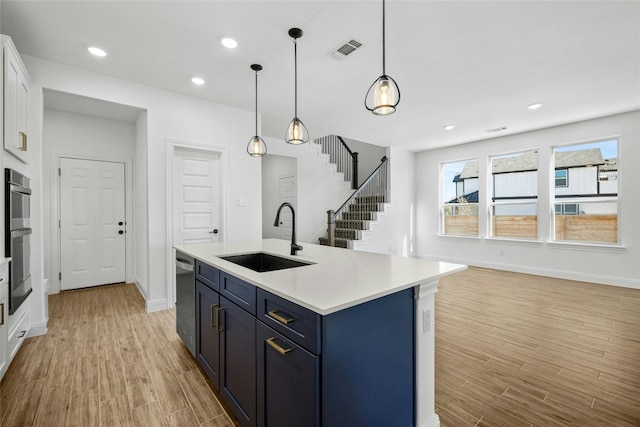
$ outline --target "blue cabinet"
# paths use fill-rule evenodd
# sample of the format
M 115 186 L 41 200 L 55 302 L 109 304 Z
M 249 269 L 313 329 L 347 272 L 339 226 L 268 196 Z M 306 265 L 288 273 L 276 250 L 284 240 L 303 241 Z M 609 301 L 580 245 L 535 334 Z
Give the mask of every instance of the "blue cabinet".
M 218 321 L 218 311 L 220 304 L 220 298 L 219 294 L 198 280 L 196 280 L 196 360 L 215 387 L 219 389 L 220 380 L 219 375 L 220 361 Z
M 220 385 L 219 390 L 225 401 L 243 426 L 256 426 L 256 384 L 255 317 L 224 297 L 220 297 L 221 304 L 220 329 Z
M 415 314 L 413 289 L 405 290 L 323 316 L 207 265 L 196 270 L 197 360 L 243 427 L 297 427 L 410 426 L 414 424 L 415 354 Z M 206 277 L 207 283 L 201 282 L 199 277 Z
M 310 353 L 295 343 L 261 322 L 256 320 L 257 376 L 257 418 L 258 426 L 272 427 L 283 426 L 301 426 L 310 427 L 319 426 L 319 357 Z

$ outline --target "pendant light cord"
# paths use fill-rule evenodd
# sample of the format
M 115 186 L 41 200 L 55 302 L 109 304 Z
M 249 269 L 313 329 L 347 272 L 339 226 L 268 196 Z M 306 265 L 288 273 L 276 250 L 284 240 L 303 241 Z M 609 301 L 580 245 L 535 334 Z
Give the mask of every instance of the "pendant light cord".
M 298 39 L 294 38 L 294 90 L 294 118 L 297 118 L 297 40 Z
M 386 76 L 385 65 L 386 61 L 385 54 L 385 0 L 383 0 L 382 3 L 383 7 L 382 20 L 382 54 L 383 70 L 382 74 Z
M 258 134 L 257 129 L 258 131 L 258 116 L 257 118 L 258 110 L 258 71 L 256 71 L 255 74 L 255 133 L 256 137 Z

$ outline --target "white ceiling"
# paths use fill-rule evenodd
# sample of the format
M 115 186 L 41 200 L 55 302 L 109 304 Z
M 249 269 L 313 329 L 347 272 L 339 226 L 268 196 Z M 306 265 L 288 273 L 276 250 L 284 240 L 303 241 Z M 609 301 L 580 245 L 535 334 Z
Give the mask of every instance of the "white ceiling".
M 395 115 L 375 117 L 362 106 L 367 88 L 381 73 L 381 1 L 45 1 L 1 1 L 1 33 L 11 36 L 22 53 L 249 110 L 254 108 L 254 76 L 249 64 L 260 63 L 264 68 L 259 75 L 259 110 L 263 116 L 263 135 L 282 138 L 293 115 L 293 44 L 287 32 L 290 27 L 302 27 L 305 35 L 298 41 L 299 115 L 314 138 L 331 133 L 374 144 L 420 150 L 456 144 L 640 109 L 640 1 L 387 1 L 387 73 L 400 84 L 402 98 Z M 341 62 L 327 53 L 353 37 L 365 45 Z M 85 50 L 93 44 L 108 50 L 109 56 L 98 60 Z M 240 46 L 230 51 L 218 42 L 224 36 L 235 37 Z M 189 79 L 196 74 L 208 81 L 196 88 Z M 545 105 L 534 112 L 525 107 L 536 101 Z M 508 129 L 496 135 L 485 130 L 504 126 Z M 454 131 L 444 131 L 443 125 L 456 124 Z

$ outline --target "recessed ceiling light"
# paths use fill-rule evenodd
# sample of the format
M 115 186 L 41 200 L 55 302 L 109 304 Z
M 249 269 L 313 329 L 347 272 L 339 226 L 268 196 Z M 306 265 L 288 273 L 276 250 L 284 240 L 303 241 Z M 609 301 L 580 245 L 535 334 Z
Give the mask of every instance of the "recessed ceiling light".
M 221 44 L 226 47 L 230 49 L 236 48 L 238 44 L 237 41 L 231 38 L 226 37 L 221 40 Z
M 88 51 L 95 56 L 99 57 L 103 57 L 107 56 L 107 52 L 104 50 L 100 48 L 93 46 L 89 47 L 88 46 Z
M 199 77 L 193 77 L 191 80 L 194 84 L 199 85 L 201 85 L 205 83 L 204 79 L 203 79 Z
M 527 108 L 531 110 L 535 110 L 540 108 L 543 104 L 541 103 L 534 103 L 527 106 Z
M 455 125 L 446 125 L 442 127 L 444 128 L 442 129 L 447 130 L 453 130 L 455 127 Z

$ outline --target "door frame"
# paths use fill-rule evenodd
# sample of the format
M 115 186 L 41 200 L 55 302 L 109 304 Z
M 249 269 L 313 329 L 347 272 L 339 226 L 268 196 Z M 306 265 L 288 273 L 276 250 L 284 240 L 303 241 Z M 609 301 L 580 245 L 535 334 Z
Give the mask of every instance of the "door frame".
M 225 241 L 227 234 L 225 177 L 227 176 L 228 160 L 228 148 L 210 143 L 192 141 L 170 138 L 166 138 L 165 142 L 166 176 L 166 204 L 165 208 L 166 212 L 166 270 L 167 278 L 166 282 L 167 292 L 167 308 L 173 308 L 175 305 L 175 254 L 173 238 L 173 226 L 174 222 L 173 213 L 174 193 L 173 189 L 174 171 L 174 159 L 176 147 L 191 150 L 208 152 L 218 154 L 220 159 L 219 178 L 218 182 L 220 199 L 219 209 L 220 227 L 219 225 L 220 234 L 219 238 L 221 242 Z
M 51 197 L 51 248 L 51 260 L 49 280 L 49 294 L 58 294 L 61 289 L 61 282 L 58 274 L 61 270 L 61 260 L 62 254 L 60 249 L 61 239 L 61 231 L 58 225 L 61 219 L 60 202 L 61 191 L 60 186 L 60 177 L 58 173 L 61 158 L 118 163 L 124 164 L 125 217 L 127 233 L 125 239 L 125 283 L 133 283 L 133 240 L 130 236 L 134 236 L 135 225 L 133 221 L 133 211 L 132 158 L 109 157 L 87 156 L 64 152 L 53 152 L 50 157 L 52 165 L 50 179 L 56 184 L 52 186 Z

